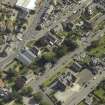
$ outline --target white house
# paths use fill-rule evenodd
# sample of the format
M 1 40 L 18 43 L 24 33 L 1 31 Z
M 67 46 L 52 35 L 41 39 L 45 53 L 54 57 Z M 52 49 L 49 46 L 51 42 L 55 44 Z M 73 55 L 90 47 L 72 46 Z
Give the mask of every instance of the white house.
M 17 0 L 16 5 L 16 7 L 20 8 L 24 10 L 31 11 L 29 10 L 34 10 L 36 6 L 36 1 L 38 0 Z

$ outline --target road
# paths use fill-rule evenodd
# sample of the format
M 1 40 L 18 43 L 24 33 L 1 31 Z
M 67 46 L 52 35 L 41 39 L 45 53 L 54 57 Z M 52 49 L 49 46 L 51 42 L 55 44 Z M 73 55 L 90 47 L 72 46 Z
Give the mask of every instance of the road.
M 25 46 L 27 42 L 30 42 L 28 41 L 35 39 L 33 40 L 37 40 L 44 36 L 46 32 L 51 31 L 49 30 L 53 28 L 60 23 L 68 17 L 70 17 L 71 15 L 72 18 L 75 17 L 76 14 L 73 14 L 73 11 L 68 12 L 66 15 L 62 16 L 59 20 L 53 22 L 51 26 L 48 27 L 43 30 L 38 32 L 38 31 L 35 30 L 35 25 L 36 27 L 35 23 L 36 25 L 36 20 L 39 21 L 40 21 L 39 17 L 36 17 L 36 14 L 35 16 L 32 23 L 28 29 L 23 35 L 24 35 L 23 40 L 24 41 L 18 41 L 17 44 L 17 50 L 13 53 L 7 57 L 5 58 L 1 61 L 0 62 L 0 67 L 1 69 L 5 67 L 8 63 L 8 60 L 10 62 L 11 61 L 15 58 L 17 54 L 20 50 L 21 49 Z M 77 14 L 80 12 L 78 10 L 85 7 L 84 6 L 86 7 L 89 3 L 91 3 L 92 0 L 87 0 L 89 1 L 85 0 L 82 0 L 81 4 L 79 5 L 80 4 L 75 4 L 77 5 L 73 8 L 77 11 L 78 11 Z

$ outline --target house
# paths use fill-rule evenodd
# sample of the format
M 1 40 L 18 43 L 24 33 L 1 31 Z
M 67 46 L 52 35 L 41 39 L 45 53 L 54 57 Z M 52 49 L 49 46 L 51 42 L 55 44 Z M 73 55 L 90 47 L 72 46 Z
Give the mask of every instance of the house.
M 41 56 L 41 51 L 35 46 L 30 49 L 30 50 L 33 54 L 37 56 Z
M 76 71 L 76 73 L 81 71 L 82 67 L 78 62 L 74 62 L 70 67 L 70 69 L 72 69 L 75 73 Z
M 49 8 L 45 9 L 45 10 L 42 15 L 41 18 L 41 22 L 45 22 L 48 18 L 51 13 L 53 12 L 54 8 L 54 6 L 52 5 L 50 5 Z
M 53 46 L 57 41 L 57 38 L 53 36 L 49 35 L 48 34 L 45 38 L 45 42 L 49 45 Z
M 42 42 L 51 47 L 53 47 L 54 45 L 57 46 L 62 44 L 60 43 L 62 43 L 64 39 L 61 39 L 57 37 L 56 36 L 51 34 L 52 33 L 48 33 L 47 35 L 42 38 L 43 39 Z
M 31 64 L 32 62 L 36 57 L 36 55 L 34 55 L 29 49 L 25 49 L 20 52 L 19 53 L 17 56 L 17 59 L 22 63 L 25 65 L 27 65 L 27 66 Z
M 21 89 L 24 85 L 27 79 L 23 76 L 19 77 L 18 77 L 15 82 L 15 86 L 17 90 Z
M 27 66 L 29 66 L 33 61 L 36 57 L 41 55 L 41 53 L 39 49 L 35 47 L 30 48 L 32 49 L 25 48 L 27 49 L 20 50 L 22 51 L 18 53 L 17 58 L 21 63 Z
M 49 33 L 43 37 L 39 40 L 39 43 L 40 47 L 43 46 L 48 46 L 46 45 L 51 46 L 52 46 L 57 42 L 57 38 L 55 36 L 51 35 Z
M 57 89 L 61 91 L 64 91 L 68 86 L 72 86 L 76 79 L 70 72 L 68 72 L 63 74 L 58 78 L 58 79 L 54 87 L 53 88 L 53 89 Z
M 27 11 L 34 10 L 35 9 L 37 0 L 17 0 L 16 7 L 17 7 L 23 10 Z

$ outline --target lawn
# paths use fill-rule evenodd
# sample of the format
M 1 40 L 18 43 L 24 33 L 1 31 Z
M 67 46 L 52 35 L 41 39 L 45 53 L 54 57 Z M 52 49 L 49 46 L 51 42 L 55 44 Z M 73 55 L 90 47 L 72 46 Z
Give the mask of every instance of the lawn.
M 100 105 L 100 99 L 97 97 L 93 95 L 93 103 L 91 104 L 96 105 Z
M 94 94 L 100 98 L 101 100 L 105 100 L 105 90 L 100 87 L 100 88 L 95 90 L 94 93 Z
M 35 40 L 32 40 L 28 42 L 26 46 L 30 48 L 35 44 Z
M 67 37 L 69 33 L 70 32 L 60 32 L 55 35 L 61 38 L 66 37 Z
M 89 52 L 90 55 L 95 55 L 97 57 L 102 57 L 105 53 L 105 36 L 103 37 L 98 41 L 96 42 L 98 43 L 96 47 L 95 48 L 91 48 Z

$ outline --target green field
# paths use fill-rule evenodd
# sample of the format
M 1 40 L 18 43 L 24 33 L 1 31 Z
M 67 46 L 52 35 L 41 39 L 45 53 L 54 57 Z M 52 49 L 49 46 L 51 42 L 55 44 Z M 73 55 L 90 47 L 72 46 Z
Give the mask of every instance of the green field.
M 95 90 L 94 93 L 94 94 L 100 98 L 101 100 L 105 100 L 105 90 L 100 87 L 100 88 Z

